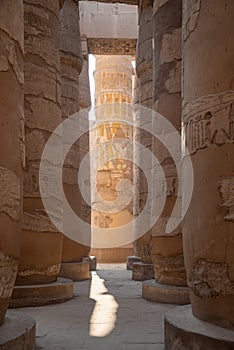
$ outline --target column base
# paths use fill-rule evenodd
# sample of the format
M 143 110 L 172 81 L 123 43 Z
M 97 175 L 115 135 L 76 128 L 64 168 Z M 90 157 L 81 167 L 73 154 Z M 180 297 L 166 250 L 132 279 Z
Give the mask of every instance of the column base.
M 154 271 L 153 264 L 140 262 L 135 262 L 137 263 L 133 263 L 132 268 L 132 279 L 136 281 L 143 281 L 148 280 L 154 278 Z
M 165 349 L 168 350 L 204 350 L 202 349 L 211 350 L 217 349 L 228 350 L 234 349 L 234 332 L 230 330 L 200 320 L 193 316 L 192 312 L 191 305 L 186 305 L 175 308 L 167 312 L 164 319 L 165 325 Z
M 16 286 L 14 287 L 12 297 L 10 303 L 10 308 L 18 308 L 36 306 L 40 306 L 52 304 L 61 303 L 69 300 L 73 298 L 73 283 L 71 280 L 67 279 L 58 278 L 56 282 L 52 283 L 35 285 L 28 285 Z
M 188 287 L 184 287 L 169 285 L 162 284 L 158 283 L 154 280 L 149 280 L 142 283 L 142 297 L 147 300 L 160 303 L 174 304 L 181 305 L 190 304 L 189 292 L 189 288 Z
M 3 324 L 0 327 L 0 349 L 5 350 L 34 350 L 35 348 L 36 328 L 36 324 L 35 320 L 31 317 L 26 315 L 18 314 L 11 311 L 7 311 Z
M 127 257 L 126 268 L 128 270 L 132 270 L 132 267 L 133 263 L 137 262 L 141 262 L 141 258 L 137 256 L 129 256 Z
M 68 278 L 74 281 L 80 281 L 90 279 L 90 266 L 89 262 L 81 261 L 83 262 L 76 262 L 62 263 L 61 266 L 59 276 L 61 277 Z
M 83 260 L 83 262 L 88 262 L 90 265 L 90 271 L 96 271 L 97 264 L 97 260 L 96 256 L 87 256 L 89 257 L 84 257 Z

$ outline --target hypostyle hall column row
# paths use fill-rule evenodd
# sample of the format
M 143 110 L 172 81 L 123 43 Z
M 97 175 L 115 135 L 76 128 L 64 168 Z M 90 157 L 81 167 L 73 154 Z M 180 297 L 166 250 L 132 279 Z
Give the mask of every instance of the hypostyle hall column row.
M 182 307 L 173 310 L 166 315 L 165 326 L 165 337 L 166 349 L 204 349 L 234 349 L 234 343 L 234 227 L 233 213 L 234 195 L 234 172 L 233 165 L 234 153 L 233 149 L 234 135 L 233 129 L 234 117 L 234 29 L 233 24 L 234 4 L 232 0 L 223 1 L 215 0 L 183 0 L 183 115 L 182 119 L 183 143 L 188 147 L 194 170 L 194 191 L 188 212 L 184 219 L 183 234 L 185 260 L 192 307 Z M 186 156 L 184 156 L 182 165 L 183 177 L 189 176 Z

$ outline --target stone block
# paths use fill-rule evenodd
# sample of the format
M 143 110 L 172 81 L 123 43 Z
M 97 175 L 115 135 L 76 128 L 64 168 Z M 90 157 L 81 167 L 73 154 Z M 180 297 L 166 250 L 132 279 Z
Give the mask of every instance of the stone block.
M 140 262 L 135 262 L 137 263 L 133 263 L 132 268 L 132 279 L 136 281 L 143 281 L 151 279 L 155 278 L 154 277 L 154 271 L 153 264 Z
M 128 270 L 132 270 L 133 266 L 133 263 L 137 262 L 141 262 L 141 258 L 137 256 L 129 256 L 127 257 L 126 268 Z
M 61 277 L 68 278 L 74 281 L 78 281 L 90 279 L 90 266 L 89 262 L 83 261 L 81 262 L 76 262 L 62 263 L 61 266 L 59 276 Z

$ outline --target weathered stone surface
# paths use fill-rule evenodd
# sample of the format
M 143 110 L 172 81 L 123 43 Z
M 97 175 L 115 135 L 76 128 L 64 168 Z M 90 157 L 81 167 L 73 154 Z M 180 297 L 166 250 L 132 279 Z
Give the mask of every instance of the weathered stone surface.
M 142 261 L 141 260 L 141 258 L 137 256 L 128 256 L 127 258 L 126 269 L 128 270 L 132 270 L 133 264 L 133 263 L 138 262 Z
M 24 163 L 24 124 L 23 101 L 23 81 L 24 77 L 23 70 L 23 44 L 24 40 L 23 27 L 23 1 L 10 1 L 0 3 L 0 106 L 0 121 L 1 127 L 0 150 L 0 258 L 0 326 L 2 332 L 2 324 L 9 302 L 16 277 L 18 265 L 18 260 L 20 252 L 21 229 L 22 187 L 22 167 Z M 3 330 L 7 331 L 8 327 L 6 325 Z
M 81 46 L 83 58 L 83 65 L 82 70 L 79 77 L 80 95 L 80 109 L 87 108 L 91 107 L 91 98 L 90 91 L 89 76 L 88 69 L 89 71 L 88 52 L 88 48 L 87 39 L 84 35 L 81 38 Z
M 80 97 L 79 78 L 82 68 L 83 58 L 80 35 L 79 12 L 79 3 L 71 0 L 66 0 L 61 11 L 60 10 L 61 32 L 61 45 L 60 49 L 61 69 L 61 86 L 62 104 L 61 109 L 63 119 L 67 118 L 78 112 L 80 108 Z M 82 157 L 82 151 L 79 139 L 72 146 L 67 155 L 64 163 L 63 176 L 63 188 L 70 205 L 72 209 L 78 216 L 82 218 L 82 206 L 84 205 L 84 201 L 81 195 L 77 180 L 78 171 Z M 62 263 L 73 261 L 77 262 L 82 260 L 83 257 L 89 254 L 88 248 L 78 243 L 71 240 L 64 236 L 63 241 Z M 80 125 L 76 126 L 80 129 Z
M 181 49 L 182 3 L 180 0 L 172 0 L 162 1 L 154 0 L 153 31 L 154 50 L 153 55 L 154 66 L 153 79 L 153 92 L 154 110 L 158 112 L 172 124 L 178 132 L 180 131 L 181 115 L 181 67 L 182 47 Z M 154 185 L 155 189 L 153 194 L 156 208 L 158 202 L 161 198 L 166 196 L 166 202 L 160 218 L 152 229 L 152 257 L 154 265 L 155 276 L 156 282 L 174 286 L 185 286 L 187 285 L 183 254 L 181 227 L 179 226 L 166 235 L 166 227 L 176 201 L 181 199 L 181 193 L 178 192 L 180 178 L 179 180 L 175 164 L 170 152 L 174 152 L 175 148 L 168 149 L 156 139 L 154 139 L 153 150 L 160 163 L 165 175 L 163 182 L 159 183 L 158 177 L 159 171 L 157 167 L 153 170 L 152 175 L 155 179 Z M 180 209 L 174 214 L 177 219 L 182 215 Z M 174 137 L 173 134 L 169 134 L 167 139 Z M 153 206 L 152 215 L 155 209 Z M 176 159 L 179 163 L 180 159 Z
M 64 261 L 61 265 L 60 271 L 59 273 L 60 277 L 68 278 L 74 281 L 80 281 L 88 279 L 90 279 L 90 263 L 86 261 L 83 260 L 82 262 L 76 262 L 64 263 Z
M 10 311 L 8 311 L 5 319 L 3 324 L 0 328 L 0 350 L 34 350 L 35 348 L 36 328 L 36 324 L 35 320 L 31 317 L 27 315 L 20 314 Z
M 153 61 L 152 38 L 153 33 L 152 29 L 152 12 L 153 10 L 151 1 L 144 0 L 139 2 L 139 35 L 137 44 L 136 63 L 136 73 L 137 77 L 136 84 L 136 98 L 135 103 L 139 102 L 143 106 L 150 108 L 152 108 L 152 79 Z M 134 181 L 134 184 L 139 192 L 134 200 L 134 208 L 135 216 L 141 212 L 145 205 L 148 194 L 148 185 L 147 180 L 142 170 L 137 170 Z M 135 254 L 141 258 L 142 262 L 147 263 L 152 263 L 151 254 L 151 249 L 152 245 L 151 238 L 151 231 L 149 231 L 134 242 Z M 149 149 L 152 150 L 152 135 L 140 127 L 146 122 L 141 115 L 138 122 L 137 120 L 137 130 L 135 132 L 135 140 Z M 134 227 L 137 236 L 141 233 L 141 227 Z M 135 152 L 134 157 L 140 159 L 142 155 Z M 149 221 L 150 219 L 150 210 L 149 212 Z
M 188 287 L 177 286 L 173 285 L 168 285 L 160 283 L 157 283 L 155 280 L 151 279 L 153 280 L 146 281 L 142 283 L 142 296 L 144 299 L 159 303 L 177 304 L 179 305 L 190 304 L 189 294 L 189 290 Z
M 10 303 L 10 308 L 20 308 L 25 307 L 40 306 L 54 304 L 64 302 L 73 298 L 73 284 L 72 280 L 64 278 L 58 278 L 56 282 L 52 283 L 21 286 L 15 286 L 13 292 L 12 297 Z
M 136 281 L 143 281 L 148 280 L 154 278 L 154 275 L 153 264 L 140 262 L 136 262 L 132 264 L 132 279 Z
M 168 311 L 165 316 L 165 346 L 166 350 L 192 350 L 203 349 L 212 350 L 217 349 L 228 350 L 232 350 L 234 346 L 234 332 L 211 324 L 200 320 L 193 316 L 190 304 L 185 306 L 181 306 Z
M 182 286 L 187 286 L 186 273 L 184 263 L 183 251 L 182 240 L 181 234 L 175 236 L 163 237 L 159 237 L 153 236 L 152 239 L 153 246 L 152 249 L 152 257 L 154 265 L 155 277 L 157 282 L 169 285 Z
M 39 187 L 39 165 L 44 148 L 47 141 L 53 131 L 59 124 L 61 120 L 60 80 L 59 33 L 59 1 L 27 0 L 24 3 L 24 33 L 25 41 L 24 45 L 25 53 L 25 62 L 24 66 L 25 78 L 24 84 L 25 88 L 25 128 L 26 158 L 24 176 L 24 201 L 23 232 L 21 248 L 21 255 L 17 283 L 19 284 L 51 282 L 56 280 L 59 270 L 59 264 L 61 260 L 62 236 L 51 223 L 43 207 Z M 58 202 L 58 207 L 53 214 L 61 218 L 61 203 Z
M 92 256 L 84 257 L 83 260 L 85 262 L 89 262 L 90 266 L 90 271 L 96 271 L 97 265 L 97 258 L 95 256 L 91 255 Z
M 92 54 L 99 55 L 133 55 L 133 57 L 136 53 L 136 46 L 137 40 L 135 39 L 123 39 L 111 38 L 113 39 L 105 38 L 88 38 L 88 52 Z
M 233 121 L 233 108 L 234 72 L 232 62 L 234 58 L 233 27 L 231 18 L 234 11 L 234 3 L 230 1 L 223 2 L 209 1 L 184 1 L 183 46 L 183 128 L 184 140 L 190 152 L 194 171 L 194 190 L 188 213 L 185 218 L 183 228 L 184 253 L 192 308 L 194 316 L 219 326 L 234 330 L 234 312 L 233 269 L 234 264 L 233 247 L 233 229 L 232 210 L 234 201 L 233 194 Z M 182 175 L 187 176 L 186 157 L 183 161 Z M 221 21 L 223 24 L 216 35 L 212 34 Z M 196 45 L 199 45 L 199 56 L 195 57 Z

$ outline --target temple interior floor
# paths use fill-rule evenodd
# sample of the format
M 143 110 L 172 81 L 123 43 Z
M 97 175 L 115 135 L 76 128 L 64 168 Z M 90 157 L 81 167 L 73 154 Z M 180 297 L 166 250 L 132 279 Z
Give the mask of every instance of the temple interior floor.
M 75 295 L 74 299 L 65 303 L 54 305 L 32 308 L 17 309 L 16 311 L 33 316 L 36 320 L 37 326 L 37 350 L 41 349 L 52 350 L 60 350 L 64 349 L 69 350 L 134 350 L 164 350 L 163 319 L 163 315 L 167 310 L 177 306 L 162 304 L 152 303 L 141 298 L 141 282 L 132 281 L 131 276 L 131 271 L 127 271 L 124 264 L 99 264 L 96 272 L 92 272 L 92 280 L 74 283 L 74 289 Z

